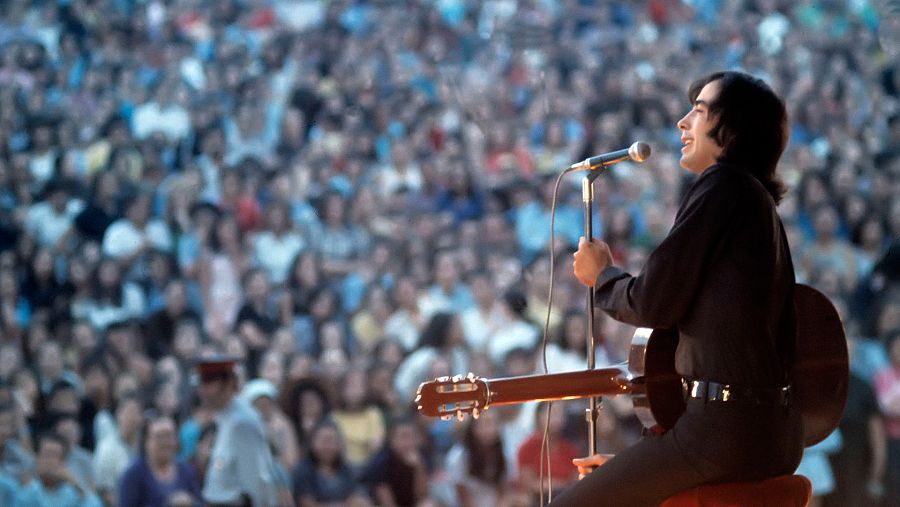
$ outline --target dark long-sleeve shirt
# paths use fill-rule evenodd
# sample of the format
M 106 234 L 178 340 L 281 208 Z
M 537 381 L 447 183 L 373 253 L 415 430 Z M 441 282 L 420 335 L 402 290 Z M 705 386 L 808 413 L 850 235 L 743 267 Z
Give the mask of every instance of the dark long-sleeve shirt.
M 792 353 L 795 332 L 793 299 L 794 275 L 789 249 L 773 199 L 758 180 L 739 168 L 717 164 L 707 169 L 694 183 L 684 197 L 669 235 L 649 256 L 642 272 L 636 278 L 611 265 L 601 273 L 596 283 L 595 304 L 617 320 L 643 327 L 678 329 L 680 339 L 674 365 L 681 376 L 744 386 L 770 387 L 783 385 L 787 378 L 783 368 Z

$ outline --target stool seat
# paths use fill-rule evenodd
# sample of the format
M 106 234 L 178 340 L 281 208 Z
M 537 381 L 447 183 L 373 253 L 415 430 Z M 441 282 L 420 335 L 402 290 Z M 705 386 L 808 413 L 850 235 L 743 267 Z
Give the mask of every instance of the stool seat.
M 754 482 L 710 484 L 701 486 L 681 492 L 661 503 L 659 507 L 806 507 L 811 498 L 811 483 L 807 478 L 801 475 L 785 475 Z

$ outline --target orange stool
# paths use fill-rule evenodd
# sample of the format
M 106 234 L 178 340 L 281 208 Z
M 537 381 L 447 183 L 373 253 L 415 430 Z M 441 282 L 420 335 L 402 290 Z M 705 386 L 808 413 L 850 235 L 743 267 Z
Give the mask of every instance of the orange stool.
M 664 501 L 659 507 L 806 507 L 811 498 L 811 483 L 807 478 L 801 475 L 786 475 L 755 482 L 710 484 L 684 491 Z

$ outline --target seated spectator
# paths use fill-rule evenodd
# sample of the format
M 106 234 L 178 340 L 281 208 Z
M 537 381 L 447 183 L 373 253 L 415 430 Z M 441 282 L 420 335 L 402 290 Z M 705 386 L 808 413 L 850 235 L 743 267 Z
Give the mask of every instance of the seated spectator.
M 145 308 L 145 299 L 142 291 L 136 284 L 123 280 L 122 266 L 113 258 L 102 258 L 92 276 L 94 285 L 89 298 L 73 303 L 71 310 L 72 317 L 76 319 L 87 319 L 97 330 L 103 330 L 112 323 L 125 321 L 136 318 L 142 318 Z
M 266 430 L 268 440 L 274 456 L 279 462 L 284 471 L 293 470 L 299 460 L 299 449 L 295 432 L 289 420 L 277 404 L 278 392 L 274 385 L 266 379 L 255 379 L 246 383 L 240 395 L 259 412 Z
M 200 491 L 198 479 L 192 467 L 185 463 L 176 461 L 177 441 L 176 423 L 169 417 L 163 416 L 149 420 L 146 424 L 142 444 L 142 452 L 124 471 L 118 483 L 118 507 L 188 507 L 198 504 L 200 497 Z
M 140 445 L 140 430 L 143 422 L 142 403 L 136 395 L 130 394 L 118 400 L 115 415 L 116 424 L 115 431 L 102 437 L 99 441 L 95 450 L 94 459 L 94 476 L 96 480 L 97 491 L 106 502 L 113 503 L 118 494 L 117 488 L 121 475 L 138 454 Z
M 93 453 L 80 446 L 82 435 L 82 429 L 75 412 L 60 412 L 51 415 L 50 419 L 54 421 L 50 426 L 51 431 L 60 436 L 66 443 L 66 455 L 65 466 L 84 491 L 94 491 L 93 461 Z
M 419 428 L 411 418 L 400 418 L 389 425 L 386 442 L 380 451 L 373 455 L 366 468 L 364 479 L 369 488 L 371 497 L 378 505 L 386 507 L 418 506 L 427 501 L 429 494 L 429 473 L 425 460 L 424 441 Z
M 381 447 L 384 439 L 385 427 L 381 412 L 375 404 L 369 399 L 369 387 L 365 370 L 356 368 L 348 370 L 339 385 L 338 404 L 332 414 L 333 420 L 341 430 L 346 444 L 348 462 L 354 466 L 361 466 Z
M 43 197 L 29 208 L 26 217 L 25 230 L 37 240 L 39 246 L 55 251 L 63 251 L 68 238 L 72 235 L 74 221 L 84 206 L 81 200 L 72 196 L 71 182 L 55 178 L 48 181 L 44 188 Z
M 440 312 L 433 315 L 421 333 L 418 348 L 405 358 L 396 371 L 394 384 L 398 395 L 403 399 L 412 400 L 419 385 L 423 380 L 428 379 L 428 373 L 437 359 L 441 358 L 449 362 L 451 372 L 463 372 L 468 371 L 469 361 L 469 355 L 466 349 L 458 317 L 454 314 Z
M 335 503 L 351 506 L 368 504 L 364 488 L 360 485 L 354 472 L 346 461 L 343 437 L 338 427 L 328 419 L 322 421 L 312 430 L 310 453 L 296 468 L 293 476 L 294 494 L 298 507 L 310 507 L 322 504 Z
M 510 478 L 508 474 L 508 465 L 504 456 L 498 416 L 495 410 L 486 410 L 477 421 L 470 419 L 466 422 L 466 427 L 462 439 L 448 452 L 446 459 L 446 467 L 456 500 L 454 504 L 469 507 L 490 507 L 501 505 L 508 491 L 507 482 Z
M 31 476 L 34 466 L 34 458 L 32 454 L 20 439 L 23 430 L 21 418 L 17 416 L 16 407 L 10 402 L 0 404 L 0 473 L 21 485 L 27 483 Z
M 565 422 L 565 408 L 563 404 L 554 404 L 551 410 L 549 402 L 542 402 L 536 412 L 536 422 L 537 430 L 530 434 L 519 447 L 517 453 L 517 465 L 518 475 L 516 482 L 538 500 L 542 491 L 546 494 L 549 490 L 548 478 L 552 480 L 553 492 L 577 479 L 577 469 L 572 463 L 572 459 L 580 457 L 581 454 L 575 444 L 563 433 Z M 545 428 L 550 428 L 547 435 L 548 451 L 546 456 L 541 452 Z M 549 410 L 549 425 L 547 419 Z M 542 465 L 541 459 L 546 459 Z M 540 484 L 543 478 L 544 484 Z
M 151 195 L 139 193 L 126 202 L 124 210 L 124 217 L 113 222 L 105 231 L 102 243 L 102 250 L 103 254 L 119 261 L 125 266 L 131 267 L 135 262 L 152 249 L 168 252 L 172 252 L 173 244 L 172 234 L 169 226 L 164 222 L 151 216 Z
M 57 435 L 49 432 L 39 436 L 37 453 L 35 459 L 35 468 L 36 478 L 19 490 L 16 496 L 15 506 L 20 507 L 99 507 L 103 505 L 98 497 L 89 491 L 83 490 L 79 483 L 65 466 L 65 456 L 66 445 L 63 439 Z
M 186 283 L 179 279 L 173 279 L 165 286 L 165 305 L 147 317 L 143 322 L 143 330 L 144 340 L 143 349 L 151 359 L 157 360 L 171 353 L 176 324 L 185 319 L 191 319 L 197 322 L 201 322 L 201 317 L 197 312 L 188 306 Z
M 311 443 L 311 436 L 315 427 L 331 413 L 330 401 L 327 393 L 317 381 L 305 380 L 295 384 L 291 390 L 287 403 L 286 413 L 290 415 L 290 420 L 293 422 L 300 446 L 305 454 L 308 454 Z

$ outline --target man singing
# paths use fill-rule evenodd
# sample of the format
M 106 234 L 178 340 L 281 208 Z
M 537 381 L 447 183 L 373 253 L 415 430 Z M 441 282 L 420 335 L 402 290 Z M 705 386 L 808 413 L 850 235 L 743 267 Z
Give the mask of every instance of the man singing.
M 582 239 L 573 261 L 575 275 L 581 283 L 594 288 L 596 305 L 616 319 L 637 326 L 677 330 L 680 338 L 674 364 L 684 383 L 687 408 L 672 429 L 663 434 L 649 436 L 603 464 L 555 500 L 553 506 L 653 506 L 680 491 L 706 483 L 752 481 L 792 473 L 801 459 L 803 436 L 799 411 L 789 400 L 789 372 L 795 335 L 794 276 L 789 248 L 776 207 L 785 190 L 775 171 L 787 141 L 788 127 L 784 104 L 763 81 L 739 72 L 718 72 L 694 82 L 688 92 L 692 109 L 677 123 L 683 144 L 680 165 L 698 176 L 681 203 L 671 232 L 649 256 L 641 273 L 634 277 L 613 265 L 608 244 L 598 240 L 589 243 Z M 722 396 L 726 384 L 730 395 Z

